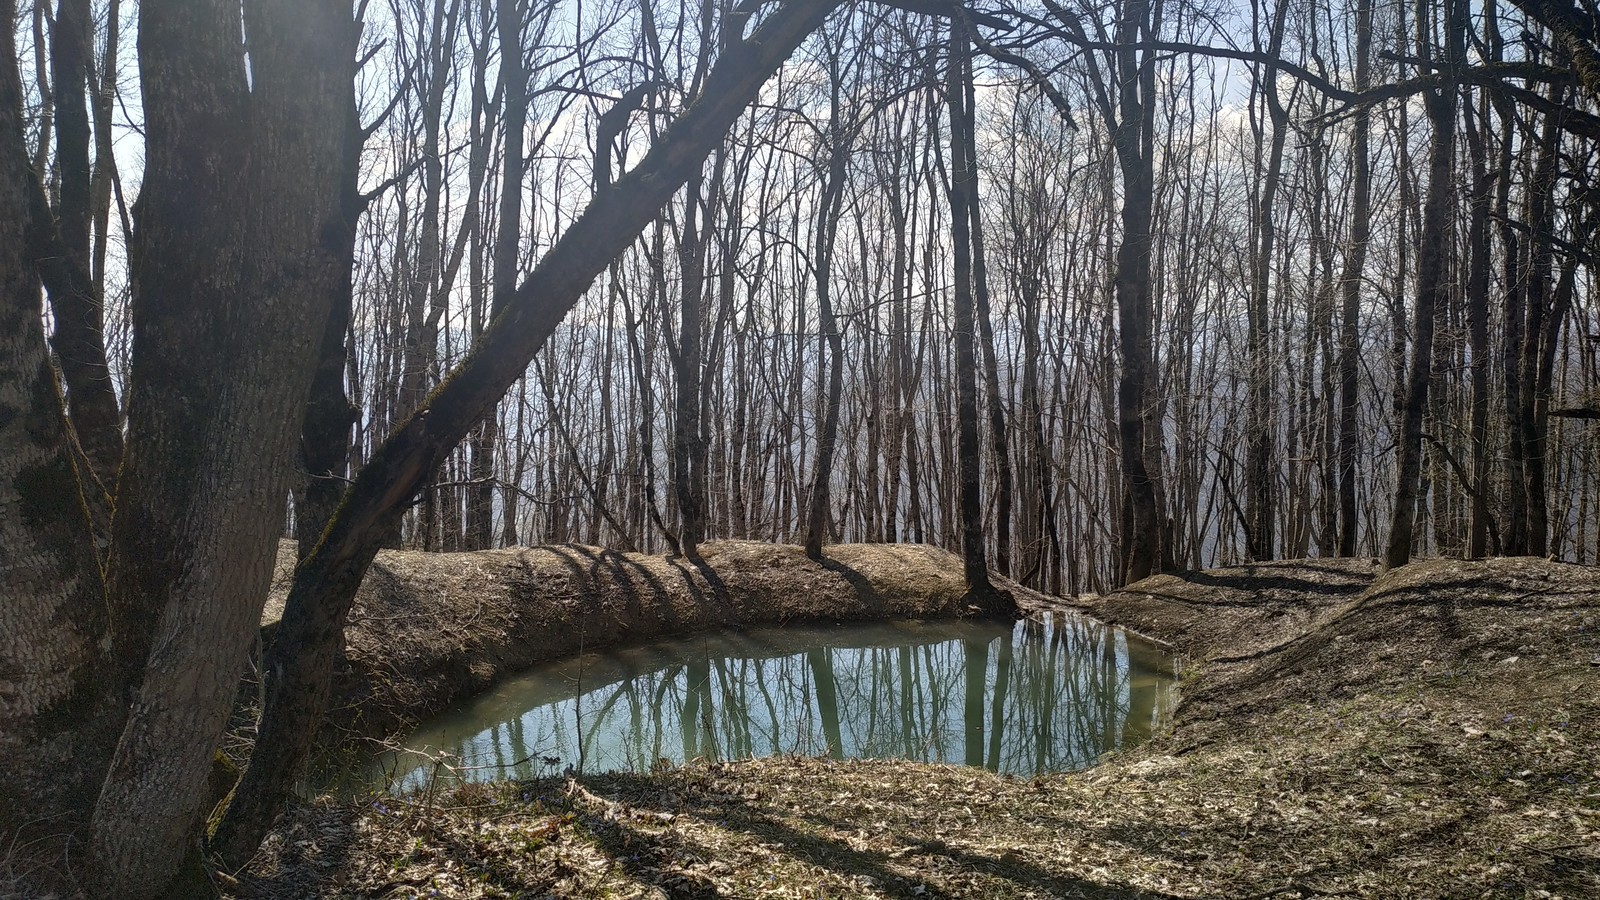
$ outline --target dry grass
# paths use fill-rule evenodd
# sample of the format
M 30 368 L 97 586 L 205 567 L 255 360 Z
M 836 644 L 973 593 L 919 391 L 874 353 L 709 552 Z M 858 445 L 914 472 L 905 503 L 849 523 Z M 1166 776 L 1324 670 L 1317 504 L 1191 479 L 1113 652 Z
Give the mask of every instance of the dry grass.
M 1284 573 L 1218 574 L 1104 602 L 1106 613 L 1162 634 L 1161 611 L 1190 624 L 1166 634 L 1211 658 L 1188 684 L 1172 732 L 1079 774 L 1017 780 L 955 766 L 783 758 L 674 768 L 647 774 L 470 786 L 444 799 L 310 806 L 293 812 L 240 887 L 242 897 L 1219 897 L 1597 897 L 1600 890 L 1600 580 L 1588 569 L 1531 561 L 1426 564 L 1335 592 L 1309 578 L 1298 606 Z M 1250 592 L 1249 577 L 1270 578 L 1271 603 L 1235 603 Z M 1229 617 L 1250 640 L 1227 642 Z M 1287 617 L 1306 623 L 1298 629 L 1261 622 Z

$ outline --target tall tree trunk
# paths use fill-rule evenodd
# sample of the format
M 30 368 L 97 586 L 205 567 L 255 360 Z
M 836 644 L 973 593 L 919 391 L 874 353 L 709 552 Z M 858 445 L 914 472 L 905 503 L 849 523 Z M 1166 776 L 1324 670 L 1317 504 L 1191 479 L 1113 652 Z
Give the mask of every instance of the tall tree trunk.
M 1339 349 L 1339 374 L 1340 394 L 1338 420 L 1339 516 L 1339 556 L 1355 556 L 1358 532 L 1357 482 L 1359 388 L 1359 359 L 1361 300 L 1370 231 L 1371 169 L 1369 156 L 1370 114 L 1365 105 L 1355 111 L 1352 124 L 1351 151 L 1352 182 L 1351 223 L 1344 269 L 1341 278 L 1342 304 Z M 1356 14 L 1355 81 L 1358 92 L 1369 89 L 1373 24 L 1373 0 L 1358 0 Z
M 1160 448 L 1160 433 L 1149 434 L 1145 412 L 1154 371 L 1151 272 L 1154 172 L 1151 134 L 1154 112 L 1154 60 L 1136 48 L 1138 41 L 1155 37 L 1149 0 L 1125 0 L 1117 26 L 1117 71 L 1120 87 L 1113 139 L 1123 178 L 1122 233 L 1116 256 L 1115 292 L 1121 369 L 1118 381 L 1117 415 L 1122 471 L 1129 501 L 1121 577 L 1127 584 L 1155 573 L 1162 557 L 1163 530 L 1155 483 L 1147 463 L 1149 445 Z
M 1562 326 L 1554 311 L 1554 222 L 1553 195 L 1557 173 L 1557 156 L 1562 135 L 1554 116 L 1546 116 L 1538 142 L 1538 149 L 1532 177 L 1527 188 L 1527 223 L 1532 232 L 1529 238 L 1529 268 L 1526 281 L 1526 314 L 1520 358 L 1520 399 L 1517 406 L 1518 424 L 1512 439 L 1521 443 L 1526 495 L 1526 552 L 1533 556 L 1545 556 L 1548 551 L 1549 516 L 1546 477 L 1546 437 L 1541 421 L 1541 406 L 1547 408 L 1547 398 L 1540 398 L 1540 366 L 1547 331 L 1552 345 Z M 1562 88 L 1551 88 L 1551 101 L 1560 107 Z
M 691 558 L 698 558 L 698 547 L 705 537 L 705 494 L 704 475 L 705 443 L 702 432 L 703 382 L 703 303 L 705 292 L 704 262 L 707 238 L 702 238 L 700 217 L 705 184 L 703 175 L 697 173 L 689 179 L 684 201 L 684 223 L 678 250 L 681 279 L 678 332 L 675 352 L 672 356 L 675 379 L 673 430 L 671 446 L 675 495 L 679 513 L 679 539 L 682 552 Z M 704 224 L 708 236 L 712 225 L 707 220 Z
M 346 393 L 346 373 L 352 353 L 347 343 L 353 316 L 353 277 L 357 236 L 356 225 L 368 201 L 359 190 L 360 164 L 364 135 L 352 91 L 343 114 L 342 140 L 338 186 L 338 216 L 329 220 L 325 238 L 329 261 L 318 273 L 320 283 L 309 287 L 327 291 L 330 308 L 320 343 L 300 437 L 300 457 L 305 477 L 294 493 L 299 560 L 307 559 L 321 537 L 348 484 L 354 427 L 361 413 Z
M 826 357 L 826 371 L 819 380 L 823 392 L 823 417 L 818 438 L 812 485 L 808 502 L 804 546 L 807 557 L 820 561 L 822 545 L 827 540 L 832 520 L 831 486 L 838 435 L 842 389 L 844 356 L 842 338 L 832 302 L 832 265 L 837 228 L 838 210 L 844 196 L 847 154 L 839 127 L 838 86 L 835 78 L 835 93 L 830 126 L 830 145 L 828 169 L 817 211 L 816 230 L 816 296 L 818 301 L 819 321 Z M 819 365 L 824 354 L 819 353 Z
M 1488 551 L 1488 534 L 1493 522 L 1487 499 L 1489 464 L 1488 430 L 1490 361 L 1489 356 L 1489 303 L 1491 256 L 1489 224 L 1494 178 L 1488 167 L 1487 104 L 1480 100 L 1477 115 L 1470 104 L 1465 107 L 1469 151 L 1472 167 L 1470 218 L 1467 237 L 1468 267 L 1465 298 L 1469 332 L 1470 366 L 1470 430 L 1472 447 L 1471 474 L 1472 508 L 1465 556 L 1472 559 L 1482 558 Z
M 1418 287 L 1412 322 L 1412 351 L 1407 376 L 1397 452 L 1396 495 L 1385 557 L 1386 568 L 1401 567 L 1410 561 L 1421 471 L 1421 440 L 1430 382 L 1433 376 L 1432 355 L 1436 312 L 1448 302 L 1450 287 L 1446 274 L 1452 204 L 1457 68 L 1464 55 L 1459 45 L 1464 40 L 1465 14 L 1460 0 L 1442 0 L 1447 39 L 1442 86 L 1423 95 L 1432 131 L 1429 159 L 1429 177 L 1418 247 Z
M 113 105 L 118 89 L 117 77 L 120 39 L 120 0 L 109 0 L 105 14 L 105 41 L 99 63 L 98 79 L 94 84 L 90 102 L 95 140 L 95 158 L 90 187 L 90 210 L 92 222 L 91 276 L 93 296 L 104 300 L 106 260 L 109 240 L 110 209 L 116 170 L 112 132 Z
M 521 249 L 522 199 L 525 165 L 524 135 L 528 113 L 528 77 L 523 56 L 523 21 L 526 4 L 520 0 L 498 0 L 498 32 L 501 49 L 501 89 L 504 99 L 503 121 L 502 174 L 492 268 L 491 319 L 499 314 L 515 290 Z M 492 412 L 481 421 L 473 446 L 473 493 L 474 523 L 473 544 L 483 549 L 492 545 L 492 526 L 495 486 L 493 478 L 498 432 L 498 416 Z M 507 505 L 506 514 L 513 514 L 515 503 Z
M 1523 241 L 1512 220 L 1510 207 L 1511 185 L 1518 144 L 1516 133 L 1517 121 L 1509 103 L 1501 102 L 1498 111 L 1502 131 L 1495 204 L 1502 246 L 1503 281 L 1501 354 L 1502 394 L 1507 432 L 1506 453 L 1506 499 L 1504 551 L 1507 555 L 1521 555 L 1527 552 L 1527 498 L 1524 460 L 1525 448 L 1521 439 L 1522 405 L 1521 353 L 1526 337 L 1526 287 L 1522 265 Z
M 998 357 L 991 314 L 989 284 L 978 179 L 975 112 L 976 102 L 974 78 L 965 79 L 964 120 L 956 131 L 966 155 L 970 182 L 971 245 L 973 290 L 978 333 L 982 348 L 990 443 L 995 471 L 995 550 L 994 569 L 1001 574 L 1009 576 L 1012 570 L 1012 514 L 1014 486 L 1004 395 L 1001 389 L 998 372 Z
M 1275 492 L 1277 472 L 1274 456 L 1273 386 L 1273 361 L 1269 327 L 1269 296 L 1276 231 L 1275 212 L 1288 129 L 1288 115 L 1277 92 L 1278 69 L 1268 65 L 1257 86 L 1264 95 L 1271 132 L 1256 214 L 1256 245 L 1252 260 L 1246 353 L 1248 370 L 1249 400 L 1247 404 L 1246 481 L 1247 552 L 1251 560 L 1267 560 L 1275 557 Z M 1288 2 L 1280 0 L 1272 18 L 1267 56 L 1276 59 L 1281 51 Z
M 246 650 L 255 634 L 276 551 L 278 516 L 289 491 L 293 445 L 303 414 L 339 261 L 323 239 L 343 214 L 339 192 L 345 146 L 342 128 L 352 104 L 355 28 L 336 2 L 246 4 L 253 84 L 247 85 L 237 5 L 142 3 L 139 36 L 147 151 L 134 266 L 134 354 L 129 396 L 128 450 L 119 481 L 106 576 L 114 670 L 109 690 L 114 707 L 130 711 L 94 810 L 90 855 L 95 890 L 103 896 L 146 897 L 165 892 L 184 860 L 198 860 L 199 827 L 212 754 L 226 722 Z
M 953 364 L 957 396 L 957 442 L 961 547 L 968 587 L 974 605 L 987 614 L 1015 614 L 1015 599 L 993 587 L 989 579 L 984 540 L 981 491 L 982 474 L 978 428 L 976 359 L 970 225 L 974 200 L 969 142 L 964 134 L 968 122 L 966 81 L 971 77 L 971 51 L 965 24 L 952 22 L 946 90 L 949 113 L 951 170 L 949 191 L 953 253 L 954 284 L 953 299 L 955 356 Z

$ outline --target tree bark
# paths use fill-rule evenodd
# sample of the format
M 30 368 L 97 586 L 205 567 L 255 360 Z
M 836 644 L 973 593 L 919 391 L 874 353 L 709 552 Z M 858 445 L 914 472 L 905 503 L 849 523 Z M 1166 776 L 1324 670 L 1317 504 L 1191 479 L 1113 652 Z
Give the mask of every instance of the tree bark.
M 1489 222 L 1494 180 L 1488 168 L 1486 104 L 1480 102 L 1478 115 L 1467 105 L 1468 146 L 1472 167 L 1472 181 L 1467 241 L 1468 261 L 1465 296 L 1469 330 L 1470 366 L 1470 413 L 1472 500 L 1466 554 L 1469 559 L 1481 558 L 1487 553 L 1492 514 L 1486 499 L 1489 468 L 1488 424 L 1490 387 L 1489 330 L 1489 302 L 1491 259 Z
M 1429 159 L 1429 178 L 1418 247 L 1418 290 L 1412 318 L 1412 354 L 1407 375 L 1397 451 L 1397 485 L 1385 559 L 1386 568 L 1404 566 L 1411 558 L 1421 470 L 1421 438 L 1432 371 L 1435 312 L 1447 303 L 1451 286 L 1445 278 L 1454 181 L 1456 66 L 1464 56 L 1459 47 L 1466 24 L 1460 0 L 1443 0 L 1446 20 L 1447 45 L 1442 87 L 1425 94 L 1424 100 L 1432 130 Z
M 91 128 L 86 92 L 91 58 L 92 17 L 89 0 L 60 0 L 51 34 L 51 65 L 54 87 L 57 171 L 59 180 L 57 218 L 63 260 L 55 261 L 63 276 L 50 282 L 50 297 L 55 327 L 52 340 L 67 396 L 69 420 L 94 475 L 106 488 L 113 484 L 122 453 L 122 433 L 117 399 L 107 364 L 100 298 L 95 290 L 91 272 Z
M 699 218 L 703 200 L 704 177 L 698 172 L 690 178 L 684 201 L 684 227 L 678 249 L 681 275 L 679 325 L 675 352 L 672 357 L 675 379 L 673 430 L 671 446 L 675 495 L 679 512 L 679 540 L 682 552 L 691 558 L 697 558 L 699 545 L 705 538 L 705 495 L 704 474 L 705 444 L 702 433 L 703 377 L 703 318 L 705 241 L 702 237 Z M 708 234 L 712 224 L 704 223 Z
M 1252 561 L 1272 559 L 1275 555 L 1275 493 L 1277 470 L 1274 454 L 1275 436 L 1272 412 L 1273 365 L 1269 326 L 1269 297 L 1273 251 L 1276 238 L 1275 207 L 1282 174 L 1284 150 L 1288 131 L 1288 117 L 1277 92 L 1278 68 L 1268 65 L 1257 87 L 1264 92 L 1271 132 L 1268 144 L 1268 155 L 1256 212 L 1256 245 L 1252 260 L 1246 351 L 1248 371 L 1249 401 L 1247 405 L 1246 480 L 1247 553 Z M 1287 2 L 1279 2 L 1272 20 L 1267 56 L 1275 59 L 1281 52 Z
M 952 21 L 946 88 L 949 119 L 951 169 L 949 191 L 953 253 L 954 374 L 957 396 L 957 456 L 961 544 L 967 583 L 974 605 L 988 615 L 1015 615 L 1015 600 L 993 586 L 989 579 L 982 514 L 981 482 L 982 474 L 978 423 L 975 324 L 970 226 L 973 202 L 971 161 L 964 132 L 967 124 L 966 83 L 970 78 L 971 52 L 965 23 Z
M 1527 187 L 1527 221 L 1532 233 L 1529 238 L 1529 265 L 1525 291 L 1526 321 L 1523 329 L 1520 359 L 1518 423 L 1512 439 L 1520 443 L 1525 483 L 1526 515 L 1524 531 L 1527 555 L 1543 557 L 1548 553 L 1549 518 L 1546 479 L 1546 436 L 1540 408 L 1548 408 L 1547 398 L 1540 397 L 1540 368 L 1546 340 L 1553 345 L 1562 323 L 1556 316 L 1554 289 L 1554 192 L 1558 165 L 1556 159 L 1562 135 L 1554 118 L 1547 116 L 1537 144 L 1538 149 L 1531 180 Z M 1552 88 L 1552 101 L 1560 104 L 1561 88 Z
M 703 161 L 765 81 L 835 6 L 834 0 L 800 0 L 777 9 L 745 41 L 729 42 L 707 77 L 701 99 L 685 111 L 633 170 L 599 193 L 550 250 L 462 364 L 374 454 L 357 477 L 316 552 L 296 572 L 279 631 L 265 664 L 264 706 L 254 755 L 218 830 L 220 851 L 235 865 L 248 858 L 268 828 L 310 746 L 331 691 L 332 666 L 353 596 L 382 539 L 443 457 L 514 382 L 589 284 L 638 234 Z
M 106 574 L 113 670 L 103 686 L 108 708 L 127 718 L 108 768 L 89 758 L 80 764 L 106 774 L 93 815 L 89 863 L 94 890 L 103 896 L 144 897 L 162 893 L 185 862 L 196 863 L 202 802 L 215 744 L 227 719 L 247 645 L 253 640 L 274 558 L 279 516 L 289 488 L 293 441 L 304 411 L 316 347 L 327 317 L 328 294 L 315 286 L 336 263 L 323 246 L 324 231 L 338 214 L 339 130 L 351 82 L 354 31 L 333 3 L 272 4 L 248 9 L 253 85 L 246 87 L 238 6 L 148 2 L 141 5 L 140 54 L 146 117 L 146 169 L 139 212 L 134 277 L 134 354 L 129 396 L 129 448 L 123 464 Z
M 983 219 L 978 180 L 975 109 L 976 103 L 974 78 L 968 76 L 963 87 L 965 94 L 963 106 L 964 120 L 957 131 L 967 157 L 970 180 L 970 194 L 972 277 L 976 320 L 983 360 L 990 444 L 995 474 L 995 546 L 994 569 L 1002 575 L 1010 576 L 1012 569 L 1012 519 L 1014 484 L 1004 395 L 999 380 L 997 351 L 991 314 L 988 268 L 984 242 Z
M 1147 465 L 1147 443 L 1160 447 L 1160 434 L 1148 434 L 1145 413 L 1153 373 L 1151 271 L 1154 175 L 1151 142 L 1154 95 L 1154 65 L 1147 53 L 1142 59 L 1135 45 L 1140 38 L 1153 36 L 1149 0 L 1125 0 L 1117 25 L 1117 66 L 1120 89 L 1113 139 L 1123 176 L 1122 234 L 1116 255 L 1115 293 L 1121 366 L 1117 396 L 1121 463 L 1130 506 L 1124 538 L 1123 581 L 1130 584 L 1156 572 L 1161 561 L 1163 531 L 1154 481 Z
M 353 438 L 352 429 L 361 414 L 346 393 L 346 370 L 351 358 L 347 341 L 353 316 L 353 277 L 358 221 L 368 202 L 359 191 L 360 163 L 364 134 L 353 92 L 339 100 L 345 104 L 338 184 L 338 215 L 330 218 L 323 237 L 329 257 L 308 289 L 326 291 L 330 307 L 319 347 L 300 438 L 300 455 L 304 476 L 295 496 L 298 556 L 301 561 L 310 555 L 334 513 L 348 483 Z
M 828 160 L 815 220 L 815 286 L 822 339 L 821 349 L 826 356 L 826 369 L 818 380 L 823 391 L 823 414 L 808 505 L 804 545 L 807 557 L 821 561 L 823 544 L 828 538 L 833 517 L 831 489 L 839 426 L 844 356 L 842 338 L 833 305 L 832 269 L 840 206 L 844 195 L 849 140 L 841 126 L 839 77 L 835 64 L 827 139 Z
M 1340 399 L 1338 416 L 1339 520 L 1339 556 L 1350 557 L 1356 554 L 1358 530 L 1357 483 L 1359 385 L 1358 377 L 1361 301 L 1367 251 L 1370 238 L 1371 170 L 1369 157 L 1370 114 L 1365 106 L 1355 112 L 1352 124 L 1351 151 L 1352 182 L 1351 221 L 1345 265 L 1341 278 L 1342 303 L 1339 360 Z M 1373 0 L 1358 0 L 1356 14 L 1355 78 L 1357 91 L 1369 89 L 1373 22 Z
M 53 231 L 46 202 L 25 147 L 22 95 L 14 35 L 15 0 L 0 0 L 0 449 L 0 581 L 5 586 L 5 602 L 0 604 L 0 756 L 7 760 L 8 785 L 0 794 L 0 842 L 48 856 L 61 847 L 57 839 L 83 827 L 104 769 L 83 763 L 108 754 L 115 727 L 94 728 L 93 716 L 103 682 L 99 644 L 105 628 L 104 597 L 75 462 L 44 335 L 39 279 L 32 261 Z

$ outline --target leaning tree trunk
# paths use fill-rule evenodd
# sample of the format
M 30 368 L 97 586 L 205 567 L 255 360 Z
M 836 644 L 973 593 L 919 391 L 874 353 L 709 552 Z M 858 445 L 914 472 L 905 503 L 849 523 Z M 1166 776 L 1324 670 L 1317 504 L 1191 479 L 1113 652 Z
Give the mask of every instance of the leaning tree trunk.
M 708 75 L 699 101 L 688 108 L 633 170 L 600 192 L 545 256 L 461 366 L 430 397 L 423 409 L 402 423 L 364 465 L 315 553 L 297 569 L 277 636 L 266 660 L 263 711 L 253 756 L 215 835 L 214 847 L 235 865 L 251 856 L 282 803 L 308 750 L 331 693 L 333 660 L 341 644 L 343 625 L 356 591 L 384 536 L 449 451 L 513 384 L 568 311 L 608 263 L 624 250 L 695 171 L 771 74 L 836 5 L 834 0 L 800 0 L 777 9 L 745 41 L 729 42 Z

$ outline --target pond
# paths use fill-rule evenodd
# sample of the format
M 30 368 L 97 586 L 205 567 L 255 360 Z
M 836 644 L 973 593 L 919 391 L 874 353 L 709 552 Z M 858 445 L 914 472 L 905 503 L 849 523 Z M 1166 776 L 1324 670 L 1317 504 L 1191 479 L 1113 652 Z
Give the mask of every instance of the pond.
M 711 633 L 569 658 L 527 671 L 425 724 L 401 743 L 407 750 L 384 754 L 365 775 L 366 786 L 404 792 L 423 786 L 430 777 L 477 780 L 547 776 L 568 771 L 640 771 L 697 758 L 723 760 L 787 753 L 962 763 L 1018 775 L 1074 770 L 1092 764 L 1104 752 L 1145 740 L 1172 703 L 1172 661 L 1162 650 L 1122 631 L 1075 615 L 1057 613 L 1014 623 L 949 621 L 777 627 Z

